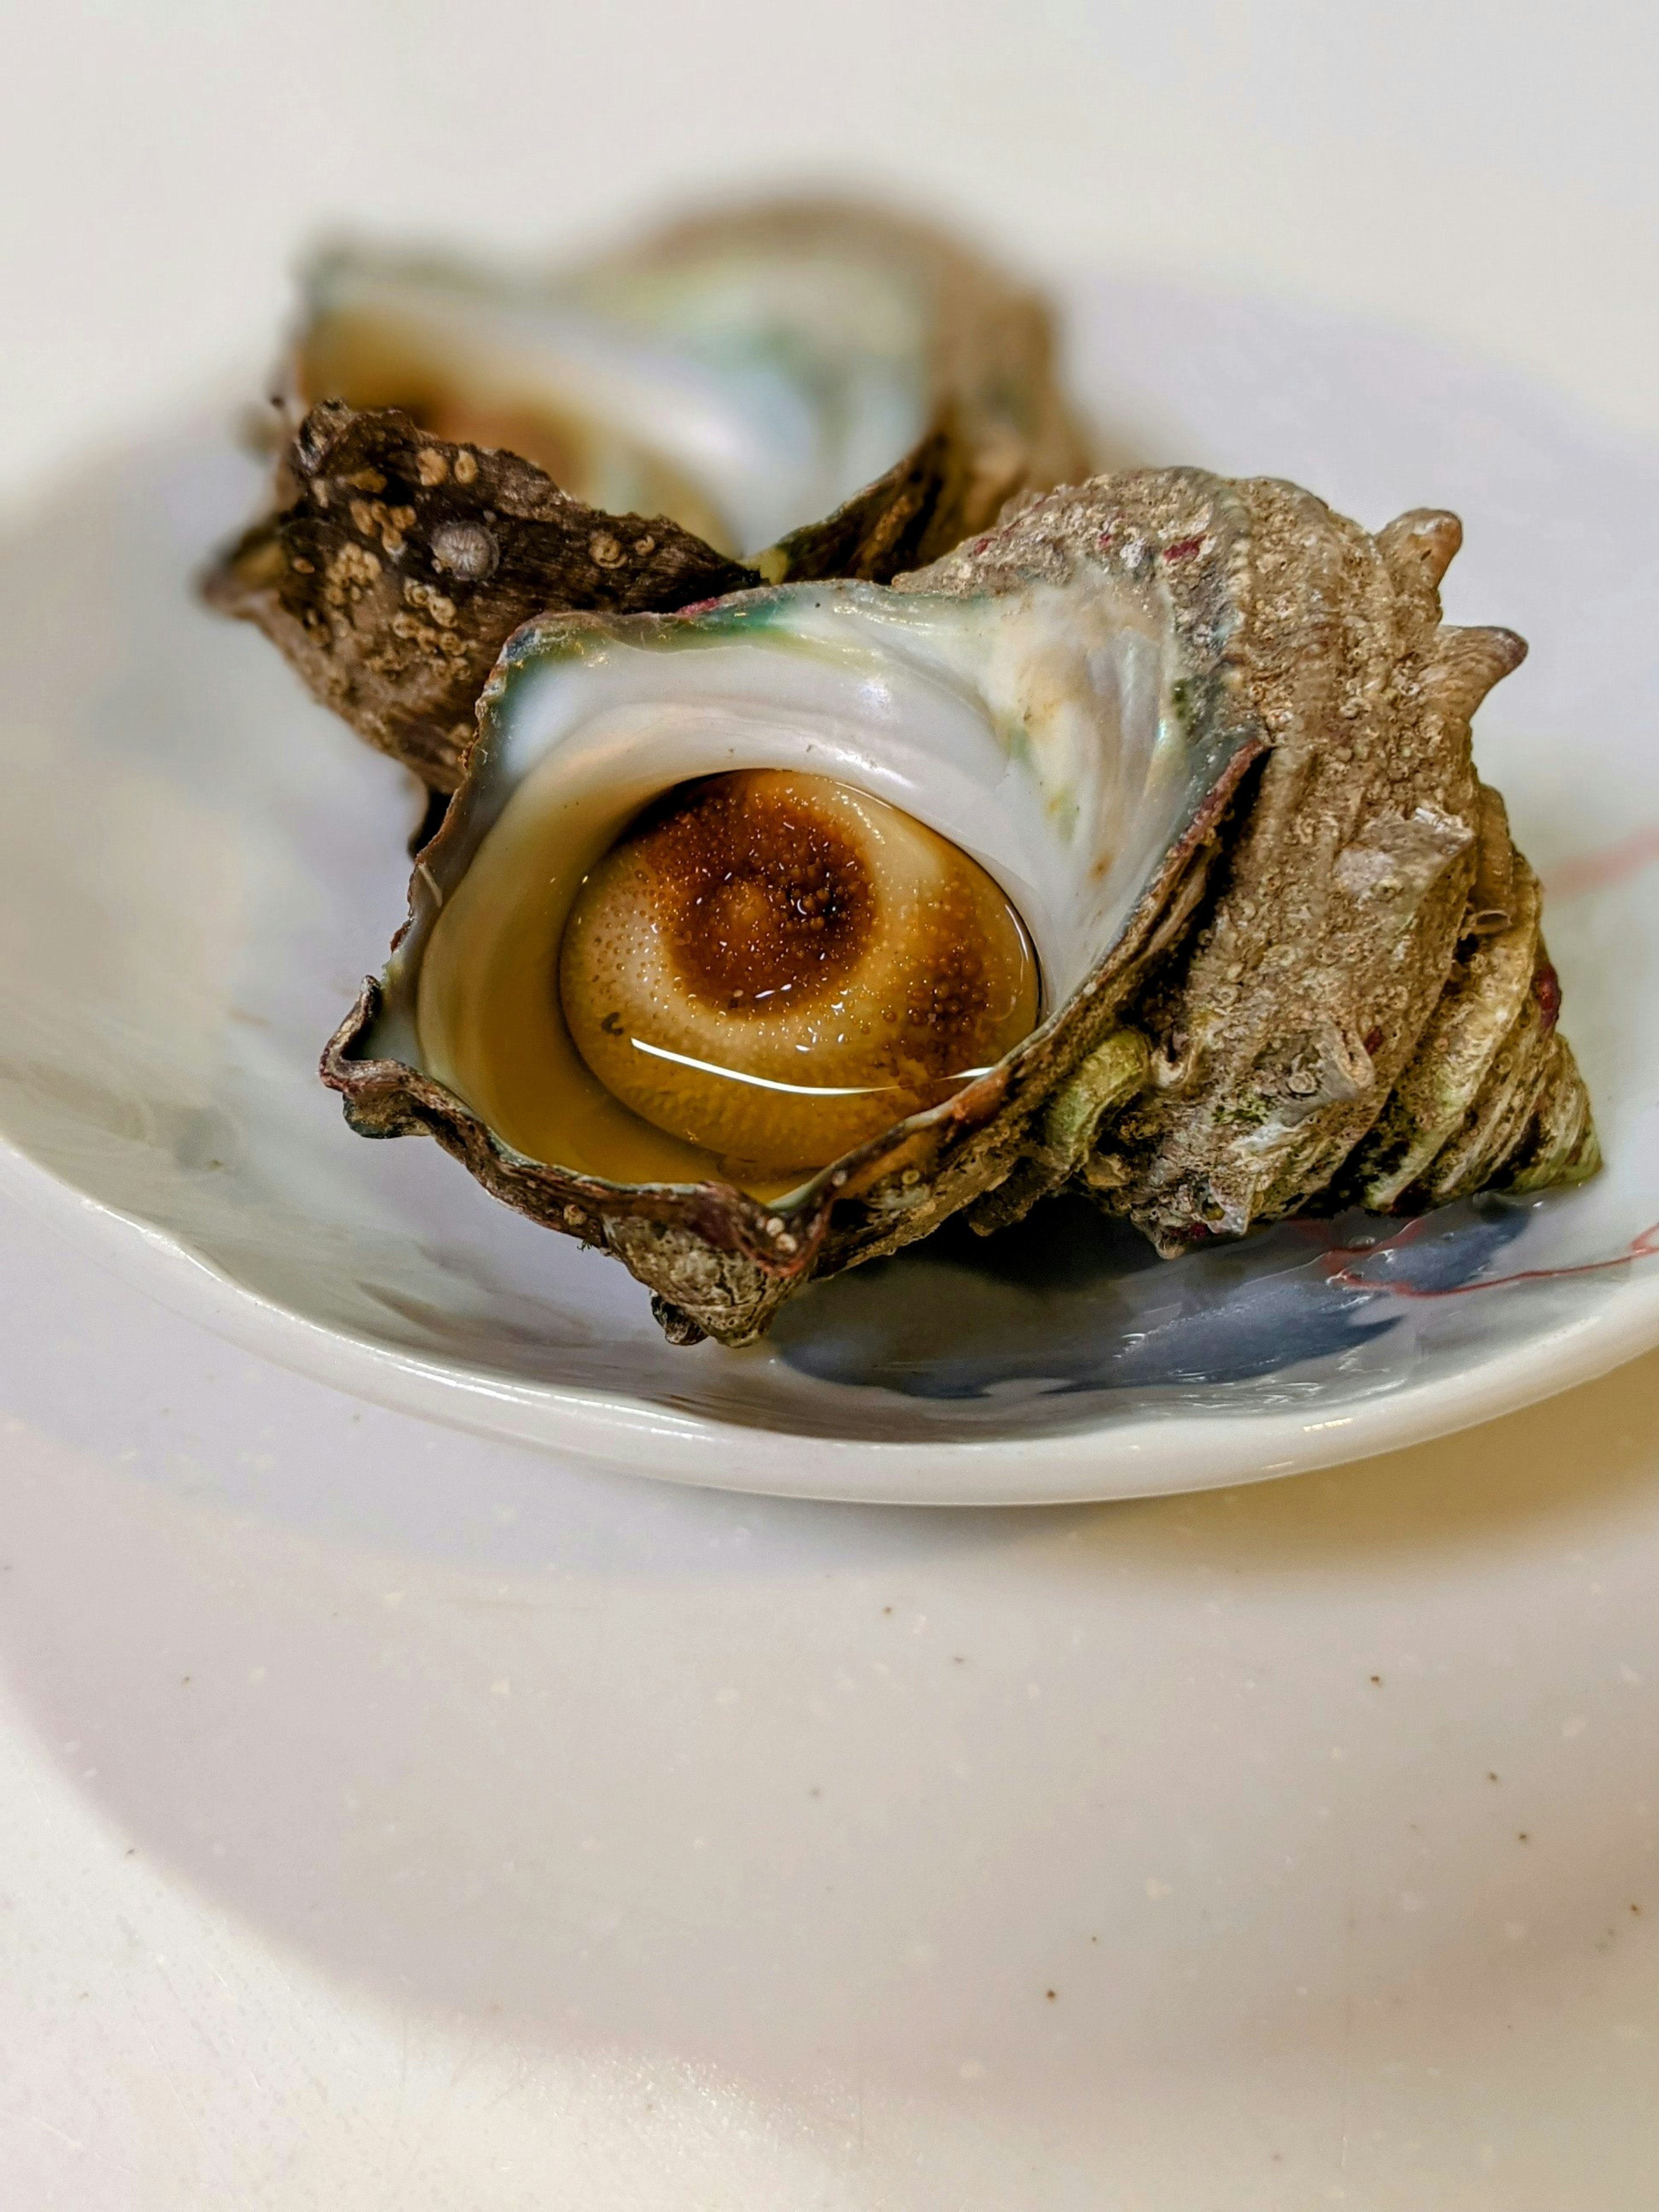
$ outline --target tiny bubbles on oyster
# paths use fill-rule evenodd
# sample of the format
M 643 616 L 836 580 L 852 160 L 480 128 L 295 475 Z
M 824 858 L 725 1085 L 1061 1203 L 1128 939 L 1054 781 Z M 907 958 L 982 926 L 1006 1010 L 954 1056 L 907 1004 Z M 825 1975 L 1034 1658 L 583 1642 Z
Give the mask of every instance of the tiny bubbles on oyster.
M 875 796 L 824 777 L 773 770 L 730 774 L 678 788 L 634 823 L 583 883 L 566 927 L 559 963 L 562 1012 L 580 1057 L 611 1094 L 654 1127 L 717 1153 L 739 1183 L 817 1168 L 952 1092 L 1010 1051 L 1036 1024 L 1038 975 L 1029 938 L 1012 905 L 984 869 L 933 830 Z

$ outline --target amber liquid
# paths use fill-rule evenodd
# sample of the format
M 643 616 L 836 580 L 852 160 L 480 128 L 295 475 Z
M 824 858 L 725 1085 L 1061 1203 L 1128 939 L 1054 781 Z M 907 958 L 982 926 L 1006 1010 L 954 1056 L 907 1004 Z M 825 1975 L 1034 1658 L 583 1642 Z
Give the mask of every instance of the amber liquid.
M 806 1174 L 946 1097 L 1027 1035 L 1036 1016 L 1036 972 L 1028 937 L 1000 889 L 974 861 L 919 821 L 868 793 L 818 775 L 769 769 L 710 776 L 679 788 L 623 837 L 586 878 L 564 933 L 561 960 L 562 1007 L 576 1049 L 607 1089 L 654 1126 L 720 1154 Z
M 1000 889 L 968 856 L 885 804 L 809 777 L 762 771 L 709 781 L 743 787 L 764 811 L 757 831 L 747 815 L 735 862 L 699 854 L 683 822 L 651 846 L 594 807 L 582 820 L 538 794 L 533 775 L 489 835 L 434 930 L 422 969 L 418 1021 L 427 1066 L 522 1154 L 623 1183 L 725 1181 L 770 1200 L 858 1143 L 945 1099 L 1030 1031 L 1039 1012 L 1037 969 L 1024 926 Z M 933 1034 L 938 1006 L 962 1006 L 963 936 L 970 934 L 994 1005 L 980 990 L 977 1020 Z M 621 905 L 600 908 L 586 989 L 571 982 L 588 910 L 610 878 L 620 884 Z M 837 896 L 808 895 L 799 921 L 804 860 L 827 856 Z M 813 841 L 789 807 L 816 789 L 830 836 Z M 835 848 L 835 833 L 850 824 L 874 871 L 874 885 Z M 753 918 L 768 896 L 783 933 Z M 795 983 L 815 987 L 805 1008 L 790 1006 Z M 921 1029 L 915 1024 L 917 974 L 926 981 Z

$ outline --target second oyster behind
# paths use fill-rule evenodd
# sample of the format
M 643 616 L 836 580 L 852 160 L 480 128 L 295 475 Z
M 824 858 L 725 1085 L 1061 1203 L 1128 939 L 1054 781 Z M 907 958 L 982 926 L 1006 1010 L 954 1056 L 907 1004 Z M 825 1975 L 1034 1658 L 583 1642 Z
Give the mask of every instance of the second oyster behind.
M 586 504 L 620 513 L 664 514 L 728 555 L 750 557 L 842 507 L 944 425 L 960 443 L 973 476 L 957 535 L 984 526 L 1011 493 L 1085 474 L 1085 442 L 1054 383 L 1050 318 L 1042 301 L 941 230 L 873 206 L 830 200 L 783 199 L 735 207 L 671 225 L 620 251 L 560 271 L 498 275 L 459 259 L 339 247 L 313 267 L 292 367 L 300 406 L 337 398 L 356 410 L 398 408 L 441 440 L 517 452 Z
M 847 576 L 880 580 L 933 559 L 994 522 L 1006 500 L 1087 474 L 1090 456 L 1055 378 L 1050 319 L 1042 301 L 945 234 L 870 208 L 784 201 L 732 210 L 672 228 L 626 252 L 556 276 L 497 276 L 450 260 L 341 251 L 317 265 L 293 356 L 289 396 L 296 434 L 277 476 L 281 506 L 228 550 L 207 582 L 214 604 L 264 629 L 321 700 L 440 792 L 458 781 L 484 675 L 517 623 L 547 609 L 665 610 L 764 580 Z

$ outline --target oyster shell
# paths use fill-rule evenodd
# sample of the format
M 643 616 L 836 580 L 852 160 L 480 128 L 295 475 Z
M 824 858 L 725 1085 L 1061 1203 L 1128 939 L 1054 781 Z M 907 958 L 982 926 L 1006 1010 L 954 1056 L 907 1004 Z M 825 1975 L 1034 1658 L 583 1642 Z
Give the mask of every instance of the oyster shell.
M 1139 1224 L 1165 1253 L 1321 1201 L 1416 1207 L 1480 1184 L 1528 1188 L 1590 1173 L 1597 1157 L 1581 1082 L 1553 1022 L 1559 998 L 1537 935 L 1535 886 L 1471 764 L 1469 714 L 1524 649 L 1510 632 L 1443 627 L 1436 586 L 1460 535 L 1454 517 L 1413 514 L 1374 538 L 1294 486 L 1176 470 L 1110 477 L 1031 502 L 1003 527 L 889 588 L 855 581 L 756 589 L 678 615 L 542 617 L 516 635 L 486 688 L 468 781 L 415 873 L 409 925 L 324 1055 L 323 1073 L 363 1134 L 430 1133 L 507 1202 L 624 1261 L 677 1340 L 750 1341 L 803 1284 L 921 1237 L 959 1207 L 989 1231 L 1068 1181 Z M 562 1029 L 554 980 L 565 918 L 582 878 L 643 805 L 689 779 L 737 768 L 809 770 L 891 801 L 969 855 L 1006 891 L 1035 943 L 1044 989 L 1039 1024 L 994 1066 L 784 1191 L 747 1188 L 687 1148 L 674 1174 L 623 1176 L 538 1128 L 535 1102 L 501 1075 L 499 1018 Z
M 1086 472 L 1085 443 L 1054 384 L 1049 319 L 1042 303 L 943 235 L 896 218 L 833 204 L 780 203 L 702 219 L 554 280 L 488 279 L 456 264 L 340 252 L 318 264 L 295 356 L 291 403 L 306 412 L 279 472 L 281 506 L 226 551 L 204 585 L 211 604 L 263 627 L 322 701 L 440 791 L 458 782 L 482 678 L 517 623 L 544 609 L 665 610 L 763 581 L 842 575 L 881 580 L 932 560 L 993 520 L 1007 498 Z
M 1491 1186 L 1526 1188 L 1588 1176 L 1600 1162 L 1582 1079 L 1555 1023 L 1560 993 L 1540 940 L 1536 880 L 1510 842 L 1502 799 L 1479 782 L 1472 761 L 1469 719 L 1488 690 L 1525 657 L 1525 642 L 1507 629 L 1443 627 L 1437 588 L 1462 538 L 1455 516 L 1427 509 L 1402 515 L 1374 539 L 1293 486 L 1249 484 L 1257 590 L 1281 576 L 1296 597 L 1279 623 L 1242 625 L 1238 645 L 1244 679 L 1261 701 L 1273 747 L 1230 851 L 1227 878 L 1180 957 L 1157 980 L 1138 1016 L 1158 1043 L 1152 1086 L 1123 1115 L 1088 1179 L 1106 1210 L 1125 1214 L 1167 1255 L 1213 1235 L 1235 1236 L 1314 1202 L 1413 1212 Z

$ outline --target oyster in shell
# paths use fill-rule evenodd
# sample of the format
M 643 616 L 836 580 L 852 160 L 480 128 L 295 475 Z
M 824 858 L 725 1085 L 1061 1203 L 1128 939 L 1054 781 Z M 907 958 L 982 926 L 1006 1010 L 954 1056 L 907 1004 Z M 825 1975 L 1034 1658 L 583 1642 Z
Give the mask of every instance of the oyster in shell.
M 487 686 L 466 783 L 415 872 L 409 925 L 325 1054 L 323 1073 L 363 1134 L 432 1133 L 501 1199 L 623 1260 L 678 1341 L 749 1342 L 803 1284 L 921 1237 L 960 1207 L 988 1231 L 1072 1182 L 1170 1251 L 1322 1201 L 1417 1206 L 1478 1184 L 1530 1188 L 1589 1173 L 1595 1144 L 1537 930 L 1534 886 L 1470 759 L 1469 714 L 1524 649 L 1509 632 L 1442 627 L 1436 586 L 1459 538 L 1453 517 L 1414 514 L 1374 538 L 1294 486 L 1172 470 L 1106 477 L 1033 501 L 1003 526 L 890 587 L 850 580 L 750 590 L 676 615 L 546 615 L 516 634 Z M 949 940 L 966 949 L 941 1000 L 920 870 L 962 889 Z M 999 997 L 999 899 L 1030 943 L 1041 988 Z M 883 1127 L 836 1120 L 847 1097 L 909 1107 Z M 857 998 L 866 957 L 894 963 L 872 1000 Z M 795 1107 L 828 1115 L 809 1161 Z
M 882 580 L 933 559 L 993 521 L 1007 498 L 1087 473 L 1085 446 L 1054 380 L 1051 324 L 1042 303 L 945 236 L 900 219 L 836 204 L 781 203 L 707 217 L 556 278 L 487 277 L 461 264 L 340 251 L 314 270 L 289 381 L 296 433 L 278 473 L 279 506 L 226 552 L 206 581 L 212 603 L 264 629 L 324 702 L 439 791 L 454 788 L 483 676 L 517 623 L 545 609 L 664 610 L 767 580 L 842 575 Z

